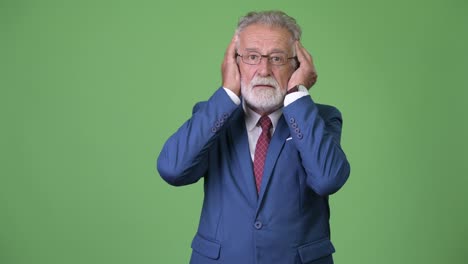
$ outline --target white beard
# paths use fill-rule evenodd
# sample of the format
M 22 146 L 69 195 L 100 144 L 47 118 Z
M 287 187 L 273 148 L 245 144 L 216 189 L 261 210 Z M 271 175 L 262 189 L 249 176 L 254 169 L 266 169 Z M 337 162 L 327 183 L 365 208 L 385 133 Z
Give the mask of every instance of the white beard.
M 247 105 L 248 106 L 257 112 L 270 113 L 278 109 L 283 106 L 284 99 L 287 91 L 285 89 L 281 89 L 280 85 L 277 82 L 273 77 L 263 77 L 255 76 L 248 85 L 245 85 L 244 82 L 241 82 L 241 93 Z M 275 87 L 273 88 L 255 88 L 254 89 L 255 85 L 267 85 Z

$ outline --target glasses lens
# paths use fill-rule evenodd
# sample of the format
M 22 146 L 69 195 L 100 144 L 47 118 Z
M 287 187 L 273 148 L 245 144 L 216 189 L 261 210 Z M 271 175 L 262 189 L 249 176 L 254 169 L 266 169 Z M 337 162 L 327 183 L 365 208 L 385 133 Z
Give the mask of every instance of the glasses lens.
M 269 56 L 269 60 L 271 64 L 276 65 L 282 65 L 286 63 L 287 57 L 285 54 L 281 53 L 274 53 L 270 55 Z
M 285 53 L 273 53 L 267 56 L 262 56 L 260 53 L 254 52 L 248 52 L 241 56 L 242 59 L 244 63 L 252 65 L 256 65 L 260 63 L 262 58 L 263 57 L 268 57 L 268 61 L 273 65 L 277 65 L 278 66 L 283 65 L 287 62 L 288 58 Z
M 248 64 L 254 64 L 252 65 L 259 64 L 261 60 L 261 54 L 254 52 L 250 52 L 245 54 L 242 56 L 243 61 Z

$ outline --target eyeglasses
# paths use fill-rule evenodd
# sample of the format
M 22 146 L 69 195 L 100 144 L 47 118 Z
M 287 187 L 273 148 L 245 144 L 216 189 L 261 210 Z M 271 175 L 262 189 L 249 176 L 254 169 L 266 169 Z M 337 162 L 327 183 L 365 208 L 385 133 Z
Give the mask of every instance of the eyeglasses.
M 287 55 L 283 53 L 273 53 L 269 55 L 261 55 L 260 53 L 256 52 L 248 52 L 247 54 L 241 55 L 237 53 L 235 55 L 241 57 L 243 62 L 250 65 L 257 65 L 261 63 L 262 58 L 267 58 L 269 63 L 276 66 L 280 66 L 286 64 L 288 60 L 292 59 L 296 59 L 297 61 L 297 56 L 291 57 L 287 57 Z

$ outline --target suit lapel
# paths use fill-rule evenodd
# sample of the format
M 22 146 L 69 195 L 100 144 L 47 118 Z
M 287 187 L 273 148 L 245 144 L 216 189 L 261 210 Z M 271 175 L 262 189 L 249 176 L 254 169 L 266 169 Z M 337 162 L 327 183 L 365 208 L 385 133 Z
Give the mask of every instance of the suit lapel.
M 264 171 L 260 191 L 259 198 L 257 202 L 257 214 L 261 205 L 263 198 L 268 187 L 269 182 L 271 178 L 273 169 L 287 138 L 290 134 L 289 129 L 287 125 L 283 115 L 281 115 L 276 128 L 269 145 L 265 162 Z
M 250 205 L 254 208 L 256 207 L 257 199 L 257 193 L 255 185 L 252 162 L 250 152 L 247 131 L 245 126 L 244 111 L 240 106 L 233 117 L 237 120 L 233 120 L 233 125 L 231 128 L 231 135 L 229 145 L 234 146 L 235 151 L 237 159 L 237 163 L 239 164 L 241 171 L 238 176 L 236 174 L 236 180 L 241 177 L 243 185 L 241 187 L 241 191 L 245 191 L 244 193 L 248 200 Z

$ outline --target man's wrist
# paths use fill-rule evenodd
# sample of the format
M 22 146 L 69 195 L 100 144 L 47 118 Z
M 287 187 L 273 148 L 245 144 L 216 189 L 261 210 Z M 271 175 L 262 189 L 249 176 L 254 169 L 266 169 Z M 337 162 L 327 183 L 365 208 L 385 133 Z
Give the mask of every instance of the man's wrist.
M 241 101 L 240 100 L 239 96 L 236 94 L 231 90 L 223 86 L 223 88 L 227 94 L 236 105 L 239 105 Z
M 293 87 L 289 89 L 288 89 L 286 94 L 290 94 L 296 92 L 308 92 L 307 88 L 303 85 L 297 85 Z
M 284 100 L 284 107 L 285 107 L 302 97 L 310 95 L 306 87 L 302 85 L 298 85 L 294 87 L 288 90 Z

